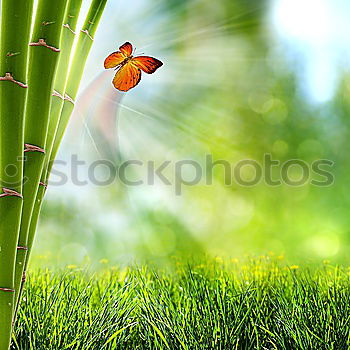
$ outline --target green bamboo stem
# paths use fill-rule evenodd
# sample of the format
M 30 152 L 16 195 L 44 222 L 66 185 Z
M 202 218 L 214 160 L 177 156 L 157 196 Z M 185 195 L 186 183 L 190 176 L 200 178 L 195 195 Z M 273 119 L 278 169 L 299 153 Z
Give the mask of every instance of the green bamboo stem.
M 47 154 L 50 155 L 51 153 L 62 110 L 66 99 L 65 93 L 68 80 L 69 69 L 73 46 L 76 34 L 76 29 L 78 18 L 83 0 L 72 0 L 67 11 L 61 42 L 61 46 L 63 47 L 62 54 L 60 58 L 56 77 L 54 85 L 54 93 L 50 113 L 50 121 L 47 138 Z M 41 178 L 42 183 L 46 184 L 48 180 L 48 172 L 50 157 L 46 157 L 44 167 Z M 45 193 L 45 186 L 42 191 L 38 191 Z M 42 196 L 37 196 L 39 200 Z M 40 200 L 37 202 L 42 203 L 42 201 Z
M 26 107 L 24 140 L 26 144 L 33 145 L 45 150 L 46 144 L 47 133 L 49 122 L 49 115 L 53 85 L 56 70 L 59 57 L 59 47 L 61 34 L 63 26 L 63 22 L 67 1 L 63 0 L 39 0 L 33 33 L 29 51 L 28 98 Z M 39 151 L 27 151 L 24 167 L 23 204 L 22 217 L 18 245 L 28 247 L 28 236 L 31 219 L 41 175 L 45 159 L 45 154 Z M 27 251 L 18 249 L 16 263 L 15 285 L 16 289 L 16 300 L 18 300 L 19 291 L 23 274 Z
M 52 99 L 52 103 L 50 113 L 50 121 L 47 138 L 47 154 L 51 154 L 52 149 L 61 113 L 64 103 L 65 92 L 68 79 L 69 66 L 74 42 L 76 35 L 76 29 L 78 18 L 81 8 L 82 0 L 71 0 L 65 16 L 64 27 L 61 40 L 62 53 L 59 62 L 54 85 L 54 91 L 55 93 Z M 44 184 L 47 180 L 47 171 L 50 157 L 46 157 L 44 168 L 41 179 Z
M 83 75 L 87 58 L 93 44 L 93 38 L 98 27 L 99 22 L 103 13 L 107 0 L 93 0 L 83 27 L 79 35 L 74 57 L 69 72 L 69 78 L 67 83 L 66 94 L 72 101 L 66 99 L 61 113 L 59 124 L 57 129 L 53 146 L 50 156 L 50 159 L 48 173 L 51 172 L 52 165 L 55 159 L 62 140 L 70 118 L 74 108 L 74 103 L 71 103 L 76 99 L 81 79 Z
M 21 83 L 25 84 L 27 80 L 28 60 L 28 48 L 33 8 L 33 0 L 1 0 L 1 12 L 0 67 L 0 76 L 4 77 L 9 72 L 15 81 L 0 80 L 0 129 L 1 133 L 0 140 L 0 192 L 4 192 L 3 188 L 8 188 L 22 195 L 23 167 L 23 158 L 24 112 L 27 90 Z M 14 196 L 0 197 L 0 288 L 6 288 L 10 291 L 0 290 L 0 350 L 7 350 L 10 345 L 14 304 L 14 283 L 15 261 L 22 208 L 22 198 Z
M 46 142 L 46 153 L 50 155 L 52 146 L 64 101 L 63 97 L 65 91 L 71 54 L 76 34 L 76 27 L 82 3 L 82 0 L 71 0 L 67 6 L 60 43 L 61 51 L 54 83 L 54 92 L 51 103 L 50 110 L 49 124 Z M 38 189 L 31 220 L 29 232 L 35 231 L 41 210 L 42 203 L 46 190 L 46 186 L 41 185 Z M 47 180 L 47 172 L 49 157 L 45 157 L 43 170 L 41 176 L 40 183 L 46 184 Z M 20 300 L 21 293 L 25 281 L 22 278 L 21 283 L 20 291 L 18 295 L 18 300 Z M 26 260 L 23 275 L 25 275 L 25 271 L 27 264 L 27 258 Z M 20 270 L 17 277 L 20 281 Z
M 46 163 L 47 167 L 44 172 L 43 182 L 46 183 L 50 174 L 53 162 L 56 156 L 70 117 L 74 108 L 74 100 L 77 95 L 81 79 L 83 75 L 86 62 L 93 43 L 93 37 L 96 31 L 107 1 L 108 0 L 93 0 L 87 15 L 83 28 L 80 32 L 72 61 L 69 69 L 69 73 L 64 94 L 65 98 L 57 120 L 55 131 L 51 138 L 51 148 L 47 147 L 50 153 L 48 156 L 49 161 Z M 27 243 L 30 253 L 33 244 L 42 205 L 45 192 L 45 188 L 41 186 L 38 189 L 35 206 L 32 215 Z M 28 264 L 30 254 L 28 252 L 25 264 L 25 269 Z M 53 128 L 54 122 L 49 126 Z
M 56 157 L 58 150 L 67 126 L 70 117 L 74 108 L 74 100 L 77 95 L 81 79 L 83 75 L 86 62 L 93 43 L 93 36 L 97 29 L 98 25 L 106 4 L 107 0 L 93 0 L 83 27 L 80 33 L 72 62 L 69 71 L 69 75 L 66 86 L 65 93 L 67 97 L 64 101 L 54 137 L 51 150 L 45 181 L 47 181 L 49 174 L 50 174 L 53 162 Z M 36 230 L 33 226 L 32 228 L 29 242 L 32 244 L 33 238 Z M 39 203 L 42 203 L 42 197 L 39 197 Z

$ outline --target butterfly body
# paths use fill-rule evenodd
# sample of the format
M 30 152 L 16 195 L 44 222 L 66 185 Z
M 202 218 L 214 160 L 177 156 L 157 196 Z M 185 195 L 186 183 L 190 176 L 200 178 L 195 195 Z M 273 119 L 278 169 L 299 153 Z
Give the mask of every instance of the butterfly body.
M 152 57 L 146 56 L 132 56 L 133 50 L 132 45 L 128 42 L 127 42 L 121 46 L 118 51 L 115 52 L 108 56 L 104 62 L 104 66 L 106 69 L 115 68 L 117 72 L 113 80 L 113 84 L 115 88 L 121 91 L 128 91 L 139 83 L 141 79 L 141 71 L 142 71 L 148 74 L 153 74 L 157 69 L 163 65 L 163 63 L 157 59 Z
M 115 68 L 116 70 L 120 68 L 129 62 L 133 60 L 133 56 L 129 56 L 131 57 L 127 57 L 121 64 L 120 62 L 120 65 Z

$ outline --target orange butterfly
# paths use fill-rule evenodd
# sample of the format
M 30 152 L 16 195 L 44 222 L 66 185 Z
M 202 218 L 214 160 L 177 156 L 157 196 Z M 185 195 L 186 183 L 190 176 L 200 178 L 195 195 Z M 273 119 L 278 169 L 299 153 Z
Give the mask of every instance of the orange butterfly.
M 129 42 L 125 42 L 119 49 L 119 51 L 117 51 L 108 56 L 105 61 L 104 64 L 105 69 L 116 68 L 117 72 L 113 80 L 113 84 L 115 88 L 121 91 L 127 91 L 136 86 L 140 82 L 141 78 L 141 70 L 146 73 L 150 74 L 154 73 L 157 69 L 163 65 L 163 63 L 157 59 L 152 57 L 146 56 L 140 56 L 134 57 L 132 56 L 133 50 L 132 46 Z

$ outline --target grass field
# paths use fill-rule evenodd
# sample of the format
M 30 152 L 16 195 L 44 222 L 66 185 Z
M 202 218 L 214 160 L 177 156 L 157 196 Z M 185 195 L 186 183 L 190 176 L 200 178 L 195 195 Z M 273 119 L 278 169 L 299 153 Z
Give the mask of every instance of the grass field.
M 288 266 L 282 261 L 261 258 L 242 263 L 235 260 L 224 262 L 220 259 L 200 264 L 190 264 L 174 263 L 172 270 L 162 270 L 158 268 L 142 267 L 119 269 L 110 267 L 92 275 L 72 265 L 64 271 L 34 271 L 30 273 L 19 316 L 13 349 L 57 350 L 66 349 L 102 350 L 109 349 L 321 349 L 348 349 L 350 344 L 349 319 L 350 286 L 349 282 L 350 270 L 325 263 L 318 268 Z

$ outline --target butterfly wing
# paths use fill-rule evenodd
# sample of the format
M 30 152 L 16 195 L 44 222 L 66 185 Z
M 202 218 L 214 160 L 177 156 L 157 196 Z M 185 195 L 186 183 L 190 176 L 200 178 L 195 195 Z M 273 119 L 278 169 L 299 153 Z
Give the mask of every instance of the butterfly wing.
M 105 60 L 104 65 L 105 69 L 114 68 L 121 64 L 126 59 L 130 56 L 131 56 L 133 48 L 131 44 L 127 42 L 120 46 L 119 51 L 117 51 L 108 56 Z
M 157 69 L 163 65 L 163 63 L 159 60 L 155 58 L 147 56 L 137 56 L 132 59 L 132 63 L 143 71 L 148 74 L 150 74 L 154 73 Z
M 115 88 L 121 91 L 127 91 L 134 87 L 140 82 L 141 78 L 141 70 L 130 62 L 127 63 L 119 69 L 115 76 L 113 80 L 113 84 Z
M 120 64 L 127 58 L 122 52 L 118 51 L 117 51 L 108 56 L 105 60 L 104 65 L 105 69 L 114 68 L 118 66 Z
M 133 47 L 131 43 L 129 42 L 127 42 L 123 44 L 119 49 L 121 53 L 127 57 L 131 56 L 133 51 Z

